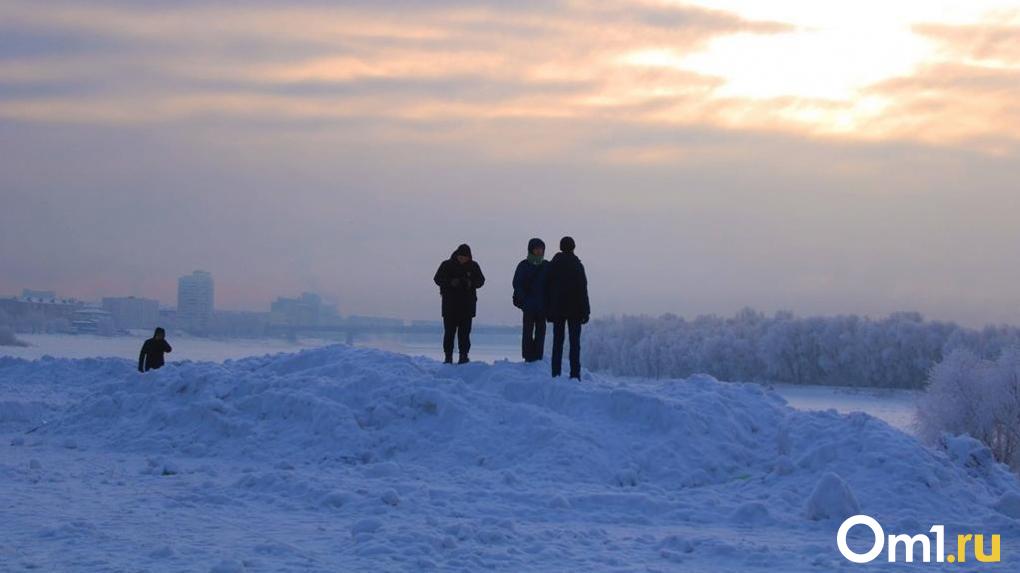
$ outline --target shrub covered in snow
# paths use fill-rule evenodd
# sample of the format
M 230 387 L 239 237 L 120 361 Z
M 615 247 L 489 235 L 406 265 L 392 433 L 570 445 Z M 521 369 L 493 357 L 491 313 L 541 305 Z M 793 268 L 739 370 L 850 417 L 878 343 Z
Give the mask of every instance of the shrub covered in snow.
M 997 360 L 985 360 L 966 349 L 956 349 L 931 370 L 928 387 L 919 404 L 917 417 L 920 434 L 930 442 L 945 442 L 943 435 L 969 434 L 989 447 L 996 460 L 1010 465 L 1020 471 L 1020 350 L 1012 349 L 1003 352 Z
M 925 384 L 928 370 L 953 348 L 969 348 L 979 356 L 995 357 L 1004 349 L 1020 343 L 1020 329 L 1006 326 L 972 330 L 950 323 L 925 321 L 918 313 L 896 313 L 878 320 L 851 315 L 846 316 L 798 318 L 787 311 L 769 317 L 747 308 L 731 318 L 704 316 L 691 320 L 669 314 L 656 318 L 644 316 L 627 316 L 597 320 L 585 332 L 585 362 L 588 367 L 621 375 L 662 378 L 690 376 L 695 373 L 706 373 L 725 380 L 750 380 L 802 384 L 920 388 Z

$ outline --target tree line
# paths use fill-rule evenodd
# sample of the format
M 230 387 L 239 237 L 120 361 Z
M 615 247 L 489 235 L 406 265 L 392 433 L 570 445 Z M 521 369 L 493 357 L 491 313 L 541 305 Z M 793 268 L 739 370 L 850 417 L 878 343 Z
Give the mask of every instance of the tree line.
M 901 312 L 877 319 L 854 315 L 799 317 L 785 310 L 770 316 L 746 307 L 731 318 L 708 315 L 689 320 L 676 315 L 612 317 L 596 320 L 586 334 L 586 360 L 590 368 L 619 375 L 661 378 L 683 377 L 704 372 L 723 380 L 919 389 L 925 387 L 930 369 L 955 349 L 966 349 L 981 358 L 995 359 L 1006 349 L 1020 345 L 1020 329 L 1006 325 L 972 329 L 950 322 L 927 321 L 917 312 Z

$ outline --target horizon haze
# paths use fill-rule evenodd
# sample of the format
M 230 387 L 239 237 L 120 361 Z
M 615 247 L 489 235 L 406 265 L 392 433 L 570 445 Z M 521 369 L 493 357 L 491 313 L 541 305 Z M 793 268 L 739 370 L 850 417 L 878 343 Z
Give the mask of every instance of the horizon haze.
M 905 310 L 970 326 L 1020 322 L 1018 192 L 1020 176 L 1020 8 L 1007 1 L 944 2 L 662 1 L 462 2 L 255 2 L 241 8 L 233 2 L 11 1 L 0 8 L 0 296 L 40 288 L 79 298 L 136 295 L 174 303 L 178 277 L 203 268 L 215 276 L 217 309 L 264 310 L 274 298 L 312 290 L 336 301 L 341 313 L 437 319 L 440 306 L 432 274 L 461 242 L 469 243 L 488 281 L 479 292 L 478 322 L 505 323 L 517 320 L 509 282 L 531 236 L 544 238 L 549 258 L 562 235 L 572 235 L 588 273 L 593 314 L 732 314 L 744 307 L 797 313 L 882 315 Z

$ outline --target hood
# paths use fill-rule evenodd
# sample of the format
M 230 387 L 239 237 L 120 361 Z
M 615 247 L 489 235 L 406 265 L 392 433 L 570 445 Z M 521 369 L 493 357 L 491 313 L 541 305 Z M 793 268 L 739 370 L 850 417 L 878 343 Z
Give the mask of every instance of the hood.
M 451 259 L 456 259 L 456 257 L 460 255 L 464 255 L 471 259 L 473 258 L 470 247 L 466 244 L 462 244 L 451 254 Z

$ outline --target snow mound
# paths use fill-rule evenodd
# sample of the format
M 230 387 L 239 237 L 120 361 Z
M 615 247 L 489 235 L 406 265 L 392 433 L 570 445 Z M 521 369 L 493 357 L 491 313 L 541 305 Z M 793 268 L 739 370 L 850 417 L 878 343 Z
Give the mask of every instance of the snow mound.
M 704 374 L 668 384 L 653 393 L 644 386 L 603 380 L 581 383 L 550 379 L 542 366 L 506 362 L 452 366 L 377 350 L 337 346 L 217 363 L 177 363 L 143 376 L 127 368 L 124 360 L 0 360 L 0 380 L 18 379 L 21 385 L 61 380 L 81 396 L 38 433 L 67 437 L 97 436 L 111 448 L 155 455 L 193 457 L 239 455 L 253 462 L 301 464 L 326 462 L 358 466 L 364 476 L 382 478 L 403 475 L 423 467 L 455 473 L 513 471 L 514 479 L 529 482 L 591 483 L 622 491 L 643 487 L 675 490 L 746 482 L 792 485 L 791 491 L 815 491 L 818 511 L 855 507 L 846 486 L 860 492 L 860 506 L 867 510 L 908 505 L 920 511 L 927 502 L 921 492 L 961 493 L 968 501 L 984 492 L 999 499 L 1006 475 L 983 481 L 972 470 L 980 450 L 969 438 L 951 442 L 949 460 L 870 416 L 798 412 L 755 384 L 722 383 Z
M 78 456 L 99 451 L 145 461 L 134 468 L 134 478 L 117 473 L 115 485 L 141 478 L 179 483 L 180 501 L 219 515 L 238 507 L 263 506 L 324 516 L 321 528 L 343 525 L 343 535 L 330 537 L 352 561 L 331 562 L 337 571 L 406 558 L 424 568 L 475 570 L 494 567 L 527 570 L 538 564 L 559 563 L 554 569 L 598 569 L 612 566 L 614 546 L 628 545 L 629 561 L 651 559 L 646 564 L 723 559 L 780 559 L 779 549 L 763 552 L 762 532 L 775 531 L 768 544 L 817 532 L 813 545 L 830 546 L 834 520 L 859 511 L 889 522 L 943 523 L 951 516 L 965 516 L 969 523 L 1001 522 L 1015 515 L 1020 485 L 1003 467 L 987 463 L 972 442 L 952 441 L 949 454 L 924 447 L 915 439 L 867 415 L 796 411 L 756 384 L 724 383 L 703 375 L 673 381 L 623 380 L 595 375 L 581 383 L 548 377 L 547 365 L 511 363 L 452 365 L 369 349 L 334 347 L 215 363 L 176 362 L 142 376 L 126 360 L 0 360 L 0 401 L 4 427 L 33 430 L 13 452 L 49 444 Z M 615 529 L 648 527 L 648 533 L 620 539 Z M 751 537 L 701 534 L 713 530 L 745 530 Z M 218 566 L 222 571 L 247 562 L 228 559 Z M 284 547 L 303 545 L 299 537 Z M 680 537 L 671 529 L 687 527 Z

